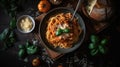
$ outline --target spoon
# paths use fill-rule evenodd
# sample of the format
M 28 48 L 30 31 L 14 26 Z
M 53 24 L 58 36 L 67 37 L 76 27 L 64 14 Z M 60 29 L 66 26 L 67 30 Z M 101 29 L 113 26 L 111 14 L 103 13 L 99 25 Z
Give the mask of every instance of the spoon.
M 80 3 L 81 0 L 79 0 L 76 7 L 71 19 L 69 20 L 72 21 L 73 20 L 76 13 L 79 7 Z

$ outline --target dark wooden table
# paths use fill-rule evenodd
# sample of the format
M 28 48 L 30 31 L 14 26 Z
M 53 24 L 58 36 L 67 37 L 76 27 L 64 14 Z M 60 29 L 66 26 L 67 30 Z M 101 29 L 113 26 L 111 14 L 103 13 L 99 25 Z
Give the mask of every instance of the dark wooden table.
M 81 12 L 81 7 L 78 11 L 78 12 L 82 17 L 85 22 L 86 28 L 86 35 L 85 40 L 80 47 L 76 50 L 70 53 L 61 55 L 62 54 L 50 52 L 52 54 L 47 56 L 49 56 L 53 59 L 54 59 L 53 63 L 52 63 L 51 67 L 57 67 L 58 64 L 63 64 L 64 67 L 68 67 L 69 66 L 69 62 L 68 64 L 67 59 L 72 62 L 70 59 L 72 58 L 72 60 L 74 56 L 77 56 L 79 59 L 80 60 L 86 59 L 87 57 L 88 67 L 90 66 L 90 65 L 94 67 L 118 67 L 117 65 L 119 64 L 120 60 L 118 53 L 119 53 L 119 47 L 118 47 L 120 43 L 119 44 L 120 32 L 120 21 L 119 19 L 120 15 L 120 11 L 118 7 L 115 7 L 119 5 L 119 3 L 115 1 L 111 2 L 113 3 L 114 13 L 113 18 L 110 20 L 109 25 L 102 27 L 98 27 L 98 26 L 96 27 L 101 29 L 99 30 L 96 29 L 94 24 L 93 24 L 89 22 L 93 22 L 88 18 Z M 25 40 L 30 40 L 30 42 L 33 38 L 37 38 L 35 36 L 37 36 L 38 32 L 38 31 L 37 27 L 35 31 L 34 29 L 34 32 L 27 34 L 20 33 L 17 29 L 13 30 L 16 32 L 17 37 L 17 41 L 14 46 L 5 51 L 1 51 L 0 54 L 0 65 L 4 67 L 10 66 L 13 67 L 22 67 L 26 66 L 27 67 L 31 67 L 31 58 L 35 56 L 39 56 L 40 55 L 36 55 L 30 56 L 30 57 L 28 62 L 24 62 L 24 60 L 19 60 L 18 55 L 17 57 L 18 47 L 19 44 L 23 44 L 27 41 Z M 88 45 L 89 43 L 89 38 L 91 34 L 95 34 L 101 37 L 108 37 L 109 39 L 109 44 L 107 45 L 108 49 L 108 52 L 104 55 L 91 56 L 89 53 Z M 22 4 L 21 7 L 24 9 L 20 11 L 22 12 L 18 12 L 17 16 L 15 17 L 18 17 L 22 15 L 27 13 L 35 18 L 37 24 L 39 24 L 39 23 L 41 19 L 44 15 L 43 14 L 38 12 L 37 7 L 36 7 L 39 1 L 40 0 L 36 0 L 34 1 L 27 1 L 27 2 Z M 0 33 L 6 28 L 7 28 L 9 23 L 10 17 L 9 18 L 7 14 L 5 14 L 3 10 L 0 10 Z M 51 9 L 61 6 L 61 5 L 64 6 L 66 7 L 68 3 L 73 5 L 73 7 L 74 9 L 76 5 L 76 1 L 70 0 L 69 2 L 68 0 L 62 3 L 62 4 L 58 6 L 54 6 L 53 4 Z M 80 62 L 78 63 L 73 63 L 74 67 L 83 67 L 83 65 L 79 64 Z M 43 63 L 42 67 L 48 67 L 47 62 Z M 27 10 L 33 11 L 33 13 L 32 14 L 27 12 Z M 47 50 L 48 52 L 48 54 L 50 50 Z M 39 38 L 36 39 L 40 40 L 39 39 Z M 2 45 L 1 42 L 0 45 Z M 53 56 L 50 56 L 52 55 L 53 54 Z M 37 14 L 38 13 L 40 14 Z M 58 57 L 59 56 L 61 57 Z

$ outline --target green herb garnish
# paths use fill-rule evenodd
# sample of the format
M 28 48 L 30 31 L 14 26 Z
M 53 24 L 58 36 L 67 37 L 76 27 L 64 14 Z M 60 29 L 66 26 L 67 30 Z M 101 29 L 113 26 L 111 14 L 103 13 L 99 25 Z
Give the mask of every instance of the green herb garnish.
M 70 32 L 70 28 L 69 30 L 68 28 L 64 29 L 59 28 L 56 32 L 56 36 L 58 36 L 64 33 L 69 33 Z
M 108 42 L 108 39 L 104 38 L 103 39 L 99 39 L 99 37 L 95 35 L 91 35 L 90 40 L 91 40 L 91 44 L 90 42 L 89 47 L 90 51 L 91 49 L 90 53 L 92 56 L 96 55 L 99 51 L 101 54 L 105 54 L 106 50 L 105 47 L 106 49 L 105 44 L 109 43 Z
M 63 30 L 59 28 L 56 32 L 57 37 L 58 36 L 62 34 L 63 32 Z
M 38 46 L 37 46 L 34 44 L 32 44 L 28 41 L 26 41 L 25 45 L 19 45 L 18 48 L 19 46 L 18 56 L 21 58 L 25 56 L 26 55 L 32 55 L 38 52 L 39 49 Z

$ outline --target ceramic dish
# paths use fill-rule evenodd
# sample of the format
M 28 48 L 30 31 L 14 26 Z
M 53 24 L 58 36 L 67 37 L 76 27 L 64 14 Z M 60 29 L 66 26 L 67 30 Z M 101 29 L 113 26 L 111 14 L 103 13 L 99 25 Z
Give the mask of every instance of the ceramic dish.
M 35 27 L 35 22 L 33 18 L 31 16 L 27 15 L 23 15 L 19 17 L 17 21 L 17 28 L 20 32 L 25 33 L 29 33 L 33 31 Z
M 78 47 L 79 49 L 79 47 L 82 43 L 84 39 L 85 35 L 85 32 L 86 30 L 84 22 L 81 16 L 77 13 L 75 15 L 76 18 L 78 18 L 78 22 L 81 28 L 82 28 L 82 32 L 79 37 L 79 39 L 75 44 L 73 47 L 69 48 L 66 49 L 57 47 L 57 48 L 54 47 L 50 45 L 51 44 L 47 41 L 46 36 L 46 28 L 48 23 L 47 22 L 47 21 L 50 17 L 60 13 L 68 13 L 68 12 L 72 13 L 75 11 L 71 9 L 66 7 L 58 7 L 60 8 L 56 8 L 48 12 L 44 17 L 40 23 L 39 28 L 39 33 L 41 41 L 42 44 L 46 47 L 56 52 L 61 53 L 68 53 L 73 51 L 77 49 Z

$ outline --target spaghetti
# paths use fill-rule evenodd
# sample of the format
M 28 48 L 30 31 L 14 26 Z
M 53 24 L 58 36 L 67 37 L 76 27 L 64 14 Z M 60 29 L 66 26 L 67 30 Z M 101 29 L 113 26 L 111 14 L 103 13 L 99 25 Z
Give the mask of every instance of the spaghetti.
M 69 22 L 72 17 L 72 14 L 70 13 L 60 13 L 56 15 L 49 18 L 50 19 L 46 22 L 48 23 L 46 30 L 46 38 L 50 44 L 56 48 L 56 47 L 65 48 L 69 48 L 75 45 L 72 45 L 77 42 L 82 31 L 82 30 L 79 24 L 78 23 L 78 19 L 76 18 L 74 18 L 72 22 Z M 60 36 L 56 35 L 56 33 L 58 29 L 64 30 L 65 29 L 69 29 L 69 32 L 66 33 L 62 32 L 62 34 L 58 35 Z

